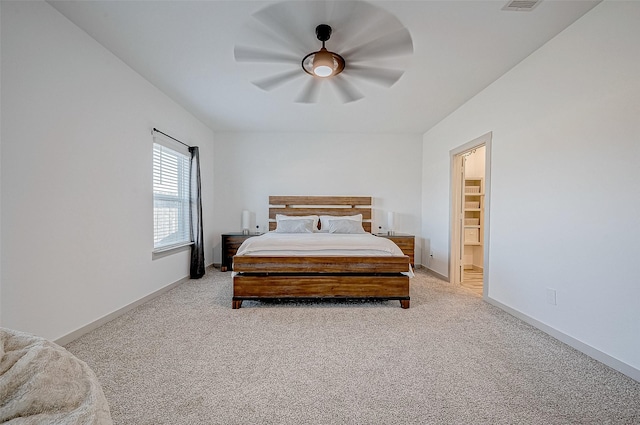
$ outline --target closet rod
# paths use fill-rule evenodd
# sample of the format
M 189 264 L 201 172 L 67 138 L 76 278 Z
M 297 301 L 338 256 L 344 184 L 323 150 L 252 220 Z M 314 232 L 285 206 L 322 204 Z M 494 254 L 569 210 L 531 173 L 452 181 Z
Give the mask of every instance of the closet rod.
M 153 131 L 162 134 L 167 137 L 181 144 L 182 144 L 188 148 L 191 148 L 191 146 L 169 135 L 155 128 L 153 128 Z

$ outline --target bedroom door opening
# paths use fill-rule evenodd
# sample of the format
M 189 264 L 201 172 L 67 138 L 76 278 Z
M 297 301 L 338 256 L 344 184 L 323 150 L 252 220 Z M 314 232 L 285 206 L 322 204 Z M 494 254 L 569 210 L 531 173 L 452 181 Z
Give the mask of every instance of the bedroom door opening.
M 487 227 L 488 223 L 489 165 L 491 132 L 479 138 L 452 151 L 451 152 L 452 165 L 451 204 L 451 223 L 450 238 L 451 242 L 450 273 L 452 283 L 460 285 L 484 297 L 488 294 L 488 283 L 486 278 L 488 270 L 488 236 Z

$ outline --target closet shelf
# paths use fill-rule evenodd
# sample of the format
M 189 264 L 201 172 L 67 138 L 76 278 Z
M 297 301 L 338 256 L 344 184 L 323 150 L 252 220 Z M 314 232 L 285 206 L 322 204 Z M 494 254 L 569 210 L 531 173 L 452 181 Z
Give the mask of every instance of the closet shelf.
M 483 178 L 465 178 L 464 183 L 464 198 L 463 209 L 464 213 L 463 238 L 465 246 L 482 246 L 484 238 L 483 220 L 484 196 Z

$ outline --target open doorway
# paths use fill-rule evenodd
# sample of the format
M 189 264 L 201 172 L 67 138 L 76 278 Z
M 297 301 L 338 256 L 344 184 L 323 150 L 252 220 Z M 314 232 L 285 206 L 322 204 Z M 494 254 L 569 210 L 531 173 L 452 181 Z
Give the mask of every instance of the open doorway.
M 488 223 L 490 150 L 491 132 L 452 151 L 451 156 L 452 181 L 451 188 L 451 236 L 450 273 L 452 283 L 459 284 L 480 295 L 484 296 L 488 295 L 488 279 L 486 278 L 488 270 Z

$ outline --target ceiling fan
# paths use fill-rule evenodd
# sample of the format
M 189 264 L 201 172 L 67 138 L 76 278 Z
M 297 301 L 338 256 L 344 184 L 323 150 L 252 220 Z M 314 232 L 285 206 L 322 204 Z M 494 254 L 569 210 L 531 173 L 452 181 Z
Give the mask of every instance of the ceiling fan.
M 258 35 L 253 39 L 264 46 L 250 47 L 244 44 L 237 44 L 234 49 L 234 55 L 237 62 L 285 64 L 286 70 L 254 80 L 253 84 L 268 92 L 286 83 L 305 77 L 307 81 L 294 101 L 301 103 L 316 103 L 321 85 L 332 85 L 344 103 L 352 102 L 365 97 L 356 84 L 360 81 L 370 82 L 386 87 L 392 87 L 404 73 L 404 69 L 398 69 L 398 57 L 412 55 L 413 43 L 409 31 L 389 12 L 362 1 L 326 1 L 314 2 L 286 1 L 271 5 L 255 13 L 253 17 L 259 25 L 251 27 L 251 32 Z M 315 26 L 315 40 L 311 39 Z M 330 43 L 330 49 L 324 45 Z

